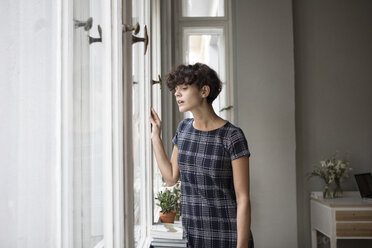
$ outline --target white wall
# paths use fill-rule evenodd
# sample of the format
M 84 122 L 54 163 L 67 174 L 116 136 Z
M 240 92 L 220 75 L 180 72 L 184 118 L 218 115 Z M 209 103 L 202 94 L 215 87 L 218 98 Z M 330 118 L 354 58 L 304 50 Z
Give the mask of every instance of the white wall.
M 58 247 L 58 234 L 59 223 L 57 210 L 59 206 L 58 201 L 57 173 L 59 168 L 59 139 L 60 127 L 59 122 L 60 100 L 59 93 L 60 81 L 58 61 L 59 47 L 58 3 L 47 0 L 2 0 L 0 4 L 1 13 L 0 18 L 0 122 L 0 183 L 0 247 Z
M 245 132 L 251 152 L 251 190 L 252 212 L 252 230 L 256 247 L 271 248 L 288 248 L 297 247 L 296 181 L 295 142 L 294 56 L 292 20 L 292 1 L 288 0 L 279 1 L 273 0 L 236 0 L 234 8 L 235 14 L 235 58 L 236 72 L 235 100 L 234 105 L 236 122 Z
M 372 2 L 368 0 L 351 1 L 347 0 L 295 0 L 294 5 L 294 23 L 296 79 L 296 125 L 297 147 L 297 184 L 299 247 L 311 248 L 309 195 L 310 191 L 321 191 L 323 187 L 322 181 L 315 178 L 309 181 L 305 179 L 314 164 L 318 164 L 320 160 L 332 154 L 337 150 L 350 153 L 352 173 L 372 172 L 372 68 Z M 353 174 L 343 185 L 344 190 L 358 190 Z M 371 247 L 371 240 L 368 246 L 365 241 L 352 241 L 348 247 Z M 337 247 L 342 247 L 344 241 L 340 241 Z

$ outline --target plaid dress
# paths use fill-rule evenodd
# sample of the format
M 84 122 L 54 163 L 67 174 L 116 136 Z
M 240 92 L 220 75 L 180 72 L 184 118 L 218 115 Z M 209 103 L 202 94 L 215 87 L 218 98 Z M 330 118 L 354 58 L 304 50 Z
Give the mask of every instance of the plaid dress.
M 182 224 L 188 241 L 189 247 L 196 248 L 232 248 L 237 246 L 237 225 L 236 218 L 237 212 L 236 199 L 234 187 L 231 161 L 243 156 L 250 156 L 248 145 L 242 130 L 229 122 L 217 129 L 209 131 L 201 131 L 194 128 L 192 124 L 194 120 L 193 118 L 187 118 L 180 122 L 175 135 L 172 141 L 178 148 L 178 163 L 180 171 L 181 189 L 181 208 Z M 250 247 L 253 247 L 253 238 L 251 233 Z

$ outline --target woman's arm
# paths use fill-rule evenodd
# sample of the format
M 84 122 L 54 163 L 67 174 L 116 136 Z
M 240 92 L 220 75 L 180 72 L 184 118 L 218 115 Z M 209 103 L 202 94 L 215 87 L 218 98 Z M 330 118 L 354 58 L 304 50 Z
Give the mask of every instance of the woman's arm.
M 150 117 L 149 115 L 149 119 L 152 125 L 151 132 L 151 138 L 156 160 L 160 171 L 167 186 L 172 186 L 178 182 L 179 176 L 179 170 L 177 161 L 178 147 L 174 146 L 172 154 L 171 160 L 169 160 L 165 152 L 164 147 L 162 141 L 160 137 L 161 129 L 161 121 L 154 109 L 151 109 L 152 113 Z
M 237 233 L 238 237 L 237 242 L 237 248 L 248 248 L 248 245 L 250 236 L 251 216 L 250 193 L 249 165 L 249 159 L 248 155 L 234 160 L 232 160 L 233 175 L 234 185 L 236 195 L 237 205 Z

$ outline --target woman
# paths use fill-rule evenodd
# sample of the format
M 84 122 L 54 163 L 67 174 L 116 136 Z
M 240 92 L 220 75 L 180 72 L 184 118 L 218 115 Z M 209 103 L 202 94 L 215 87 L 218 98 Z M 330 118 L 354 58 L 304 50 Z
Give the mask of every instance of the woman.
M 161 129 L 161 121 L 153 108 L 149 117 L 151 124 L 151 137 L 156 160 L 164 180 L 168 186 L 173 186 L 180 178 L 181 182 L 181 208 L 182 224 L 188 240 L 189 247 L 196 248 L 228 248 L 232 247 L 245 248 L 253 248 L 253 237 L 250 229 L 251 219 L 251 214 L 249 194 L 249 158 L 250 154 L 244 134 L 240 128 L 219 117 L 213 110 L 212 103 L 221 91 L 221 82 L 214 70 L 203 64 L 197 63 L 193 65 L 181 65 L 167 75 L 166 85 L 175 95 L 180 112 L 191 111 L 194 118 L 187 118 L 180 122 L 173 140 L 174 146 L 171 161 L 167 157 L 160 137 Z

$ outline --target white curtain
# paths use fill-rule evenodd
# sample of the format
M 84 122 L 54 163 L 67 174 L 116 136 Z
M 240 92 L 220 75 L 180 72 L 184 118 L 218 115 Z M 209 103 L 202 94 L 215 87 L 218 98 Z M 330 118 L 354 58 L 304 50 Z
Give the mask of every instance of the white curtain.
M 16 247 L 24 248 L 31 247 L 58 247 L 60 237 L 58 228 L 60 224 L 59 216 L 60 196 L 59 182 L 60 158 L 60 74 L 59 58 L 60 54 L 59 31 L 59 1 L 41 0 L 1 0 L 0 7 L 0 137 L 0 246 L 9 248 Z

